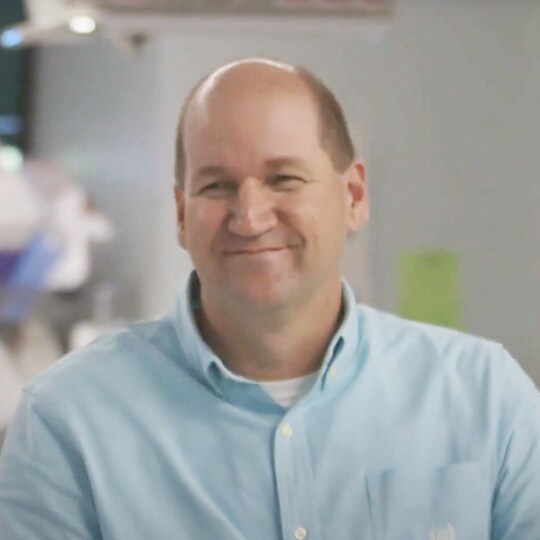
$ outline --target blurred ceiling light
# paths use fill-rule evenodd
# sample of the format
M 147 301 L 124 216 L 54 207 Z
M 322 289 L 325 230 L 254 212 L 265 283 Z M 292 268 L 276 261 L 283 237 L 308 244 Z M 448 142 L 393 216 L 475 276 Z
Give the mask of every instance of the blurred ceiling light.
M 96 31 L 97 25 L 96 21 L 93 17 L 85 15 L 79 15 L 71 18 L 68 24 L 71 31 L 77 34 L 91 34 Z
M 14 28 L 10 28 L 1 33 L 0 38 L 0 43 L 2 47 L 7 48 L 12 48 L 17 47 L 22 44 L 23 40 L 22 34 L 19 30 Z
M 36 45 L 68 44 L 85 43 L 79 36 L 93 34 L 99 29 L 107 37 L 129 51 L 136 50 L 146 41 L 146 37 L 167 31 L 174 32 L 184 29 L 220 30 L 225 28 L 241 32 L 277 32 L 288 35 L 292 31 L 301 29 L 307 33 L 331 33 L 349 31 L 361 34 L 371 40 L 380 40 L 385 36 L 391 20 L 392 6 L 396 0 L 133 0 L 18 0 L 24 3 L 26 19 L 8 29 L 0 29 L 0 48 L 15 48 Z M 223 15 L 242 15 L 237 17 L 228 17 L 225 25 Z M 306 17 L 298 17 L 298 13 L 305 13 Z
M 24 162 L 24 158 L 22 153 L 20 149 L 14 146 L 6 146 L 0 146 L 0 168 L 12 172 L 16 172 L 20 171 L 22 167 Z

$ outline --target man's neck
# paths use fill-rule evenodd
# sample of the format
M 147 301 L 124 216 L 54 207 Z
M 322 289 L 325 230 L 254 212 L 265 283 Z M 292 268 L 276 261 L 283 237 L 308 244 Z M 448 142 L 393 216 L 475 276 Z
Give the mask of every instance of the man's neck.
M 291 379 L 312 373 L 319 369 L 326 350 L 340 323 L 343 315 L 341 285 L 329 294 L 312 297 L 309 303 L 286 309 L 279 313 L 273 312 L 267 316 L 259 311 L 250 313 L 248 310 L 218 309 L 214 306 L 205 308 L 204 304 L 197 314 L 198 325 L 203 338 L 231 371 L 250 379 L 264 381 Z

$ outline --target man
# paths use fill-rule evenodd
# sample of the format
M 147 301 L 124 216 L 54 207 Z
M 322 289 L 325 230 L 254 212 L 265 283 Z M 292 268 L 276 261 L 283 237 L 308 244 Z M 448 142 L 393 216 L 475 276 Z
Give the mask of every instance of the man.
M 539 540 L 540 528 L 540 396 L 532 383 L 500 345 L 445 329 L 409 322 L 355 303 L 353 292 L 341 277 L 341 263 L 346 235 L 364 227 L 369 215 L 364 167 L 356 158 L 342 113 L 332 94 L 304 69 L 263 59 L 251 59 L 226 65 L 205 78 L 188 97 L 179 126 L 176 194 L 179 240 L 191 255 L 195 270 L 179 297 L 174 312 L 165 318 L 135 325 L 67 357 L 28 387 L 8 435 L 0 467 L 0 527 L 2 540 L 104 539 L 109 540 L 238 539 L 501 540 Z

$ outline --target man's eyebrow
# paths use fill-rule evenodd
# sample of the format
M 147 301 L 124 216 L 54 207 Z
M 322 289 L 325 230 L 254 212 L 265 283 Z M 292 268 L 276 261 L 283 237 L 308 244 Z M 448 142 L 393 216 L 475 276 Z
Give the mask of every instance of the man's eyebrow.
M 226 174 L 226 170 L 222 166 L 216 165 L 206 165 L 208 166 L 203 166 L 198 169 L 195 175 L 195 178 L 199 178 L 210 177 L 220 176 Z
M 284 156 L 267 160 L 265 163 L 266 169 L 271 170 L 275 170 L 281 167 L 290 166 L 302 169 L 306 172 L 310 171 L 308 166 L 304 160 L 300 158 L 292 156 Z M 230 174 L 225 167 L 218 165 L 206 165 L 199 168 L 196 172 L 195 179 L 203 179 L 207 177 L 226 176 Z
M 308 171 L 309 169 L 305 161 L 302 158 L 285 156 L 283 157 L 276 158 L 266 161 L 266 167 L 269 169 L 276 169 L 283 166 L 291 166 L 301 168 Z

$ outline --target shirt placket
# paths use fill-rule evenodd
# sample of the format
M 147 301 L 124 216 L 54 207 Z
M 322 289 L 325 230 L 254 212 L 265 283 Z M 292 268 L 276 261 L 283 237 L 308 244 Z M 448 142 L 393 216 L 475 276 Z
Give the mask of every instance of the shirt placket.
M 295 409 L 294 413 L 290 412 L 283 417 L 282 421 L 278 424 L 274 434 L 274 467 L 281 520 L 282 540 L 314 540 L 317 536 L 317 525 L 314 518 L 315 513 L 313 508 L 314 494 L 313 475 L 309 458 L 307 441 L 301 414 Z

